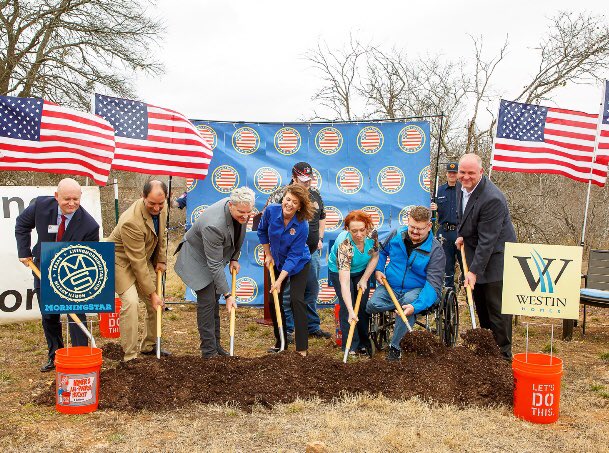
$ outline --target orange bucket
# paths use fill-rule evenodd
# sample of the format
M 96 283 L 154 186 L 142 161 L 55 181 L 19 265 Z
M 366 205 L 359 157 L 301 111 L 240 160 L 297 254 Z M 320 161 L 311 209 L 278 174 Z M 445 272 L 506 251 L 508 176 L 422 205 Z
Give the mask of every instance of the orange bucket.
M 99 313 L 99 325 L 100 333 L 103 338 L 120 338 L 120 327 L 119 323 L 120 317 L 121 302 L 120 298 L 115 298 L 115 311 L 112 313 Z
M 340 326 L 340 319 L 339 314 L 340 310 L 340 306 L 337 302 L 334 307 L 335 321 L 335 341 L 337 346 L 342 346 L 342 334 Z
M 514 376 L 514 416 L 535 423 L 545 424 L 557 422 L 559 415 L 560 389 L 563 372 L 563 360 L 557 357 L 539 353 L 520 353 L 514 355 L 512 365 Z
M 86 346 L 78 346 L 67 348 L 58 349 L 55 356 L 56 376 L 56 410 L 61 413 L 76 414 L 81 414 L 95 411 L 98 407 L 100 382 L 99 382 L 102 359 L 102 349 Z

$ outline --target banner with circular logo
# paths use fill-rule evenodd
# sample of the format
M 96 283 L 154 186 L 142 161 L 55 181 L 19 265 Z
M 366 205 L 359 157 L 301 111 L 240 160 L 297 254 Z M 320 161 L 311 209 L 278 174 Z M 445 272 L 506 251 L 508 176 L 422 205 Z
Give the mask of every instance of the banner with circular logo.
M 239 182 L 240 180 L 238 171 L 233 167 L 229 165 L 221 165 L 214 170 L 211 176 L 212 180 L 213 187 L 219 192 L 223 194 L 227 194 L 239 186 Z
M 260 145 L 260 138 L 256 130 L 250 127 L 241 127 L 235 131 L 232 137 L 232 143 L 233 147 L 238 153 L 242 154 L 247 155 L 255 153 L 258 149 Z

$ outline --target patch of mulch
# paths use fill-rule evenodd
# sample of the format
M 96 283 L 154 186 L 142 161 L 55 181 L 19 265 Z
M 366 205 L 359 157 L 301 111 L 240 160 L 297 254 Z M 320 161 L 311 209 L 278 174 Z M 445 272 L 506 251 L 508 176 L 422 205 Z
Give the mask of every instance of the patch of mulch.
M 405 335 L 400 343 L 402 350 L 406 352 L 412 352 L 419 356 L 427 357 L 432 356 L 437 354 L 441 354 L 445 352 L 446 346 L 438 341 L 436 337 L 430 332 L 426 330 L 416 330 Z
M 102 351 L 102 356 L 104 359 L 108 359 L 116 361 L 122 361 L 124 358 L 124 351 L 121 345 L 118 343 L 109 342 L 101 347 Z
M 501 353 L 499 348 L 496 343 L 491 330 L 480 328 L 470 329 L 460 334 L 463 341 L 463 345 L 472 350 L 476 355 L 486 356 L 501 357 Z
M 119 364 L 115 369 L 102 370 L 101 381 L 100 408 L 132 412 L 142 410 L 158 411 L 175 409 L 191 403 L 218 404 L 233 403 L 249 412 L 256 403 L 268 407 L 278 403 L 289 403 L 298 398 L 305 399 L 316 397 L 329 402 L 343 393 L 356 394 L 381 394 L 392 399 L 406 399 L 417 396 L 427 401 L 457 405 L 491 406 L 501 404 L 511 406 L 513 402 L 513 379 L 510 364 L 482 347 L 473 350 L 466 346 L 448 348 L 432 344 L 427 336 L 416 332 L 414 338 L 406 340 L 404 357 L 399 362 L 386 362 L 380 353 L 371 360 L 365 360 L 344 364 L 338 359 L 324 355 L 314 355 L 304 358 L 293 352 L 267 355 L 255 358 L 222 357 L 205 360 L 195 356 L 169 356 L 160 360 L 145 358 Z M 39 404 L 54 405 L 54 384 L 36 399 Z

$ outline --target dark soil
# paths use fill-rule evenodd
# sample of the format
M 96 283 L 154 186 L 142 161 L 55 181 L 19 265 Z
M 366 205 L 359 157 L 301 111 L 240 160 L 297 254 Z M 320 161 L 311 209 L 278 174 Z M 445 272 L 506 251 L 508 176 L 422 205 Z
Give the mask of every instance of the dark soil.
M 256 358 L 223 357 L 205 360 L 194 356 L 171 356 L 158 360 L 152 358 L 138 359 L 102 371 L 101 381 L 100 408 L 127 411 L 149 410 L 153 411 L 168 410 L 184 406 L 190 403 L 218 404 L 233 403 L 245 410 L 250 410 L 254 404 L 270 407 L 275 404 L 292 402 L 298 397 L 302 399 L 317 397 L 328 402 L 344 393 L 355 394 L 380 394 L 393 399 L 405 399 L 417 396 L 425 400 L 445 404 L 487 406 L 501 404 L 511 406 L 513 402 L 513 379 L 510 364 L 502 359 L 488 343 L 488 334 L 465 334 L 467 345 L 448 349 L 441 345 L 428 332 L 418 331 L 405 336 L 402 345 L 405 350 L 402 360 L 397 362 L 386 362 L 380 353 L 371 360 L 363 360 L 345 364 L 335 358 L 324 355 L 314 355 L 304 358 L 293 352 L 267 355 Z M 54 401 L 54 384 L 36 399 L 39 404 L 52 405 Z
M 491 330 L 487 329 L 477 328 L 475 329 L 470 329 L 460 335 L 463 341 L 463 345 L 473 351 L 476 355 L 485 356 L 501 357 L 501 352 L 495 341 Z
M 102 357 L 105 359 L 109 359 L 115 361 L 122 361 L 124 358 L 124 351 L 121 345 L 117 343 L 110 342 L 101 347 L 102 351 Z

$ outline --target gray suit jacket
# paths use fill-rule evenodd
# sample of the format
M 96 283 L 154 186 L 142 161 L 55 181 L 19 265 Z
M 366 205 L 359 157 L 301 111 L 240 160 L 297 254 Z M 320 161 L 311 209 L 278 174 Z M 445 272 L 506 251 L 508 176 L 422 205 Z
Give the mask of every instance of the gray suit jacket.
M 242 225 L 241 232 L 239 238 L 234 238 L 233 220 L 228 207 L 229 198 L 224 198 L 208 207 L 198 218 L 186 234 L 178 249 L 179 253 L 174 269 L 187 286 L 196 291 L 204 288 L 213 282 L 215 286 L 216 294 L 226 294 L 230 292 L 229 286 L 224 271 L 225 266 L 232 260 L 238 260 L 246 231 L 246 225 Z
M 480 182 L 471 195 L 467 203 L 465 212 L 462 212 L 463 192 L 458 192 L 457 197 L 457 206 L 459 220 L 458 229 L 458 236 L 463 237 L 467 262 L 470 271 L 475 274 L 477 283 L 489 283 L 503 280 L 504 256 L 505 242 L 516 242 L 516 236 L 505 197 L 503 193 L 484 175 Z

